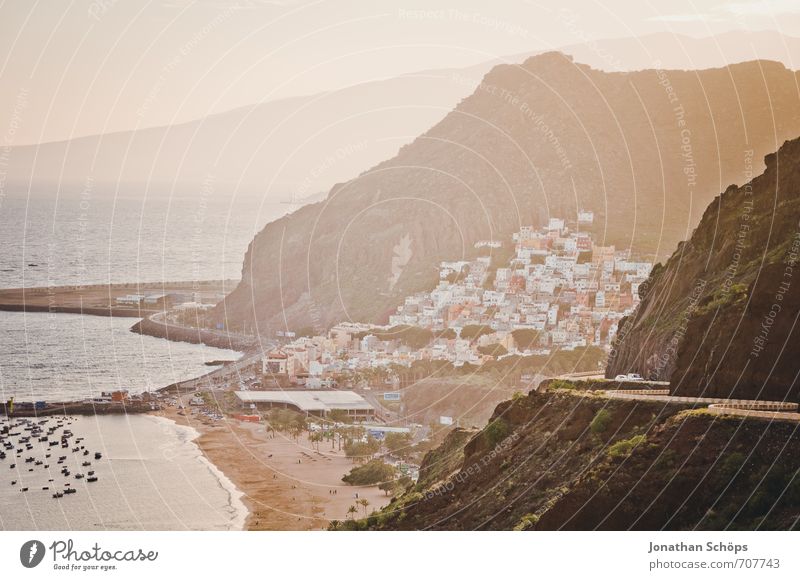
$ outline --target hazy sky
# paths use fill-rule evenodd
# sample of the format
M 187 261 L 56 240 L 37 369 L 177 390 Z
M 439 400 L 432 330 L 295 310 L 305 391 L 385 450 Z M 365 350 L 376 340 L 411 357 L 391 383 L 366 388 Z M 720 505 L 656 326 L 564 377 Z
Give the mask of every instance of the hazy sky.
M 731 30 L 775 30 L 790 36 L 800 36 L 800 2 L 794 0 L 723 2 L 716 0 L 621 1 L 561 0 L 556 3 L 520 0 L 495 1 L 455 0 L 198 0 L 6 0 L 0 4 L 0 130 L 5 136 L 0 145 L 32 143 L 94 133 L 152 126 L 192 119 L 245 104 L 339 87 L 367 80 L 431 68 L 464 66 L 500 56 L 577 43 L 592 39 L 636 36 L 659 31 L 704 36 Z

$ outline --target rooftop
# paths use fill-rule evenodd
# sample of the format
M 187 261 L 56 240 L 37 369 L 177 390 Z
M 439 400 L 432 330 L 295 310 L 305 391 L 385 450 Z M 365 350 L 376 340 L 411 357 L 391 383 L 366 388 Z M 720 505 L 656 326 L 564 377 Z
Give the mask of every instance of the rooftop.
M 368 410 L 374 408 L 364 398 L 352 391 L 326 390 L 276 391 L 239 391 L 235 393 L 242 403 L 261 403 L 290 404 L 306 412 L 339 410 Z

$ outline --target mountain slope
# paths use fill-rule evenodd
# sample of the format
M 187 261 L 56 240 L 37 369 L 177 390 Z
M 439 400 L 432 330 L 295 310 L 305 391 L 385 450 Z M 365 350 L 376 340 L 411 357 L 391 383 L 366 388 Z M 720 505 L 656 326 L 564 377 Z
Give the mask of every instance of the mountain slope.
M 655 379 L 670 380 L 674 394 L 800 401 L 796 356 L 800 333 L 797 322 L 800 315 L 800 284 L 797 267 L 800 249 L 800 139 L 786 142 L 777 153 L 766 156 L 764 173 L 741 187 L 731 186 L 710 204 L 690 240 L 680 246 L 664 266 L 655 268 L 647 283 L 646 295 L 634 315 L 620 324 L 620 335 L 606 372 L 611 376 L 631 369 Z
M 437 530 L 560 530 L 644 530 L 797 529 L 800 515 L 800 483 L 797 479 L 800 446 L 793 423 L 720 416 L 652 402 L 614 400 L 575 391 L 538 392 L 499 404 L 488 426 L 476 433 L 454 430 L 440 446 L 424 457 L 419 482 L 376 514 L 357 522 L 342 522 L 334 529 Z M 605 418 L 602 430 L 594 419 L 602 414 Z
M 441 260 L 456 260 L 471 252 L 474 241 L 491 238 L 507 241 L 520 225 L 534 223 L 550 215 L 574 220 L 579 208 L 595 210 L 595 234 L 599 241 L 666 256 L 688 235 L 714 193 L 742 175 L 746 150 L 758 159 L 786 138 L 800 134 L 800 103 L 797 74 L 774 62 L 757 61 L 703 71 L 642 71 L 630 73 L 605 73 L 577 63 L 559 52 L 530 57 L 523 65 L 496 66 L 475 91 L 433 128 L 399 151 L 398 155 L 332 190 L 325 202 L 309 206 L 268 225 L 254 240 L 245 257 L 242 282 L 215 314 L 234 328 L 257 320 L 260 332 L 311 325 L 321 327 L 338 320 L 381 320 L 407 294 L 430 287 L 436 280 L 435 265 Z

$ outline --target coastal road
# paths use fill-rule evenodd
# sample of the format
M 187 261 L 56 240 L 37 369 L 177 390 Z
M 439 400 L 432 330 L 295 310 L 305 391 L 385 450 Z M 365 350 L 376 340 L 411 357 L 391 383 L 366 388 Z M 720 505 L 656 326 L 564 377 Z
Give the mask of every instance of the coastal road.
M 768 401 L 714 398 L 697 397 L 671 396 L 665 388 L 658 390 L 624 390 L 592 391 L 608 398 L 628 400 L 654 401 L 674 404 L 706 406 L 709 412 L 721 415 L 733 415 L 751 418 L 759 418 L 800 422 L 800 415 L 797 403 L 778 401 Z
M 800 414 L 797 403 L 781 401 L 766 401 L 697 397 L 671 396 L 668 387 L 670 382 L 662 381 L 638 381 L 634 384 L 645 388 L 629 389 L 605 390 L 600 389 L 592 391 L 608 398 L 628 400 L 654 401 L 670 404 L 676 404 L 700 406 L 706 406 L 709 412 L 720 415 L 728 415 L 775 420 L 800 422 Z M 606 382 L 613 383 L 618 382 L 611 379 L 605 379 L 605 374 L 591 373 L 567 373 L 554 378 L 565 380 L 583 380 L 602 379 Z
M 228 363 L 203 375 L 174 384 L 182 391 L 186 391 L 195 390 L 203 388 L 216 388 L 228 386 L 234 381 L 237 386 L 242 378 L 241 373 L 248 367 L 259 362 L 263 356 L 261 352 L 248 354 L 233 362 Z M 265 344 L 265 351 L 275 347 L 273 343 Z

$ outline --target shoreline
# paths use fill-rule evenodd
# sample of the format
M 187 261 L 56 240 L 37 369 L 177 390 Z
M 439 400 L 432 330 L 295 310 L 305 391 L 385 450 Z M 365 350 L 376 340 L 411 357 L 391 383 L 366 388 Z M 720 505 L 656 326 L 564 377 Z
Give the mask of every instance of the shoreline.
M 305 434 L 295 441 L 278 432 L 272 436 L 267 433 L 263 423 L 246 423 L 230 418 L 219 421 L 179 414 L 176 407 L 166 407 L 150 415 L 166 418 L 181 426 L 192 428 L 200 434 L 193 441 L 206 459 L 228 479 L 241 494 L 239 499 L 247 509 L 243 529 L 248 531 L 263 530 L 325 530 L 331 520 L 345 520 L 349 506 L 355 504 L 355 494 L 369 501 L 368 512 L 386 505 L 391 498 L 374 486 L 348 486 L 340 480 L 355 464 L 345 457 L 343 452 L 332 450 L 327 442 L 321 443 L 319 452 L 312 448 Z M 365 511 L 359 506 L 358 517 L 363 517 Z
M 148 413 L 147 416 L 154 421 L 161 422 L 177 432 L 184 430 L 188 437 L 188 442 L 194 444 L 198 451 L 199 460 L 206 466 L 209 471 L 217 480 L 222 488 L 227 492 L 229 499 L 229 505 L 233 513 L 231 530 L 241 531 L 247 529 L 246 524 L 250 509 L 243 502 L 244 493 L 215 464 L 208 459 L 197 441 L 201 435 L 200 431 L 187 425 L 182 425 L 168 417 L 158 415 L 154 413 Z

